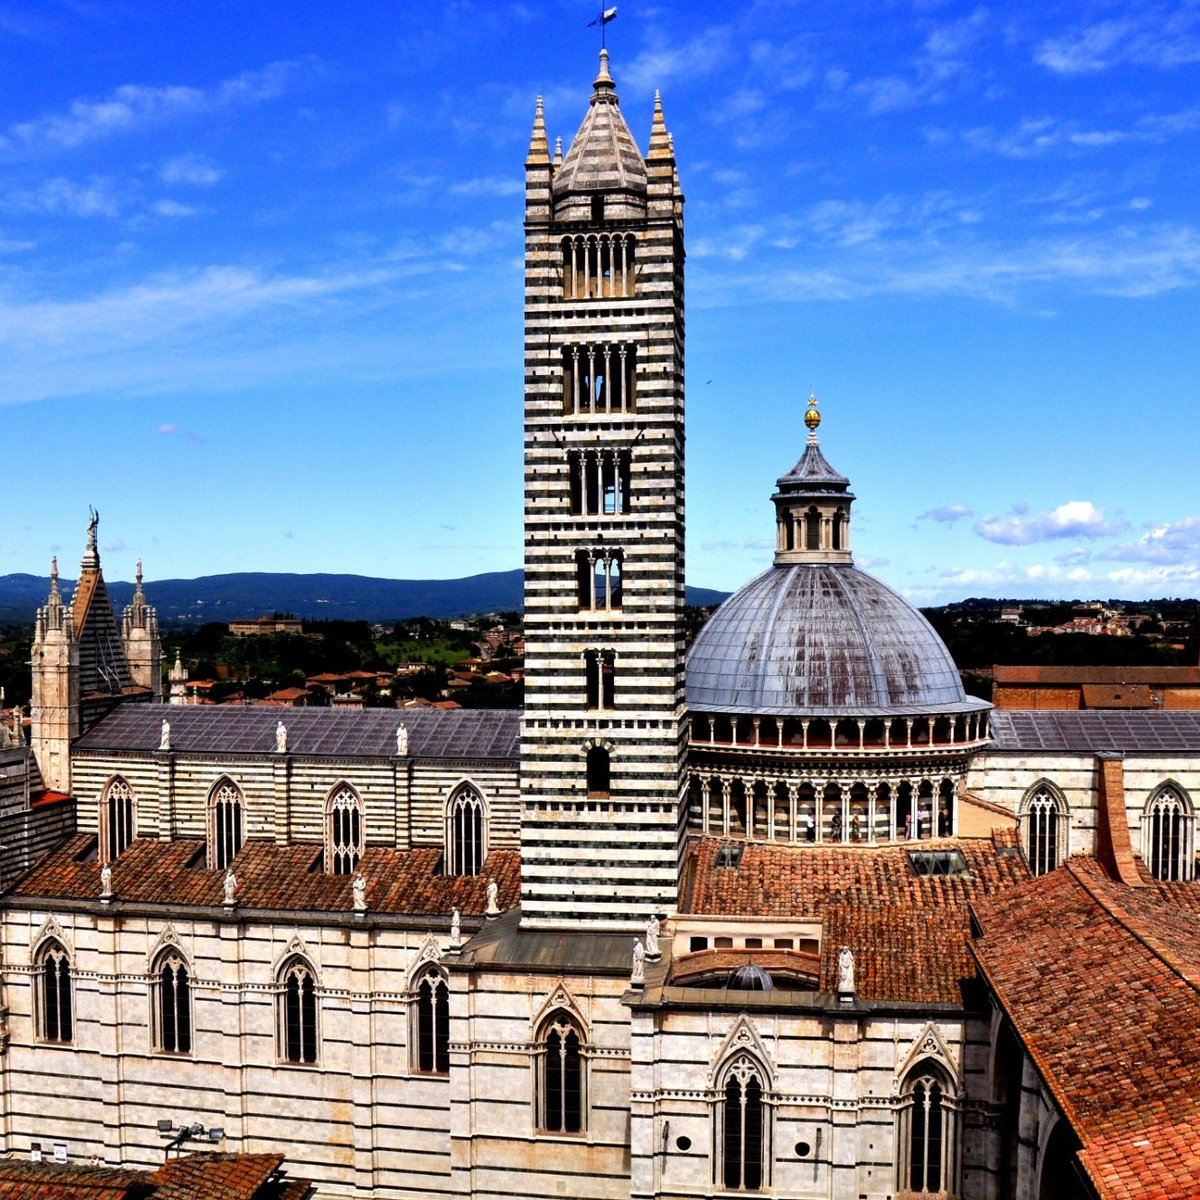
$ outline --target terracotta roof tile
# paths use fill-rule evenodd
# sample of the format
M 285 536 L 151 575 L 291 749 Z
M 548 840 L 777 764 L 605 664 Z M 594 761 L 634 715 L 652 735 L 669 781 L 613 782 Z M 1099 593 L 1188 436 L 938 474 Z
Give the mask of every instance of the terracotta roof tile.
M 1111 879 L 1093 859 L 1074 858 L 1052 874 L 973 906 L 984 933 L 972 944 L 975 957 L 1041 1075 L 1082 1142 L 1081 1160 L 1103 1199 L 1129 1200 L 1200 1195 L 1200 940 L 1194 919 L 1200 910 L 1200 883 L 1160 884 L 1134 890 Z
M 368 846 L 361 861 L 370 911 L 414 915 L 448 914 L 455 905 L 465 917 L 484 915 L 488 877 L 496 879 L 501 907 L 508 908 L 520 902 L 520 856 L 518 850 L 492 850 L 479 876 L 447 876 L 437 872 L 443 851 L 434 847 L 411 850 Z M 352 877 L 326 874 L 323 869 L 323 847 L 318 844 L 279 845 L 264 841 L 248 841 L 231 865 L 238 882 L 236 897 L 240 907 L 300 911 L 352 911 Z M 204 839 L 182 838 L 167 842 L 138 837 L 111 866 L 114 899 L 138 903 L 187 904 L 220 907 L 223 901 L 223 872 L 204 867 Z M 13 895 L 51 899 L 98 899 L 100 892 L 100 864 L 87 860 L 95 837 L 79 833 L 41 861 L 9 892 Z
M 716 866 L 717 852 L 725 842 L 703 838 L 691 846 L 687 876 L 691 881 L 682 908 L 687 913 L 753 917 L 822 919 L 821 991 L 836 989 L 838 949 L 847 945 L 854 951 L 856 992 L 864 999 L 907 1002 L 962 1003 L 962 982 L 975 974 L 967 946 L 970 932 L 969 902 L 1028 880 L 1028 870 L 1021 855 L 1007 852 L 1005 835 L 998 840 L 928 841 L 885 847 L 795 847 L 746 842 L 737 868 Z M 964 877 L 920 876 L 912 866 L 908 851 L 960 850 L 970 873 Z

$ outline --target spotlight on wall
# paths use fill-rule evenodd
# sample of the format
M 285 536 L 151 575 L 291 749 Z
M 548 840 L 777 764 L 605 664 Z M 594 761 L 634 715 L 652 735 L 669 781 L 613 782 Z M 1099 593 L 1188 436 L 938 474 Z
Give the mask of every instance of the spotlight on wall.
M 175 1125 L 171 1119 L 160 1118 L 156 1122 L 157 1131 L 162 1136 L 169 1138 L 164 1148 L 167 1158 L 173 1149 L 179 1154 L 187 1142 L 203 1142 L 211 1144 L 219 1143 L 225 1139 L 225 1128 L 215 1126 L 208 1130 L 199 1122 Z

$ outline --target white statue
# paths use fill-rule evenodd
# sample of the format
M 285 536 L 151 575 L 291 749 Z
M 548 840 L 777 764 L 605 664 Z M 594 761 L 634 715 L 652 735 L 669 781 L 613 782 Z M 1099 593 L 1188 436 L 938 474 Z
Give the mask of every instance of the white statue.
M 170 724 L 165 718 L 161 724 L 160 744 L 159 749 L 164 751 L 171 749 L 170 738 Z
M 397 728 L 396 733 L 396 755 L 402 757 L 407 756 L 408 752 L 408 732 L 405 724 L 401 723 Z
M 354 911 L 363 912 L 367 911 L 366 888 L 366 882 L 364 877 L 360 870 L 355 876 L 352 886 Z
M 841 947 L 838 956 L 838 994 L 851 994 L 855 991 L 854 978 L 854 955 L 849 947 Z
M 499 916 L 501 912 L 498 902 L 498 885 L 494 879 L 489 879 L 486 891 L 486 915 L 489 917 Z
M 641 942 L 635 938 L 632 956 L 631 984 L 635 986 L 643 985 L 645 980 L 645 964 L 646 952 Z
M 661 957 L 659 945 L 660 923 L 656 915 L 652 914 L 647 924 L 645 939 L 645 953 L 647 958 L 653 961 Z
M 452 906 L 450 934 L 450 948 L 457 949 L 461 946 L 461 919 L 458 907 Z
M 282 720 L 279 720 L 276 727 L 275 735 L 277 752 L 285 752 L 287 748 L 287 730 Z
M 233 905 L 235 902 L 235 894 L 237 887 L 237 880 L 231 868 L 227 868 L 223 881 L 223 902 L 227 905 Z
M 112 869 L 110 864 L 106 863 L 101 867 L 100 878 L 100 893 L 102 899 L 109 899 L 112 895 Z

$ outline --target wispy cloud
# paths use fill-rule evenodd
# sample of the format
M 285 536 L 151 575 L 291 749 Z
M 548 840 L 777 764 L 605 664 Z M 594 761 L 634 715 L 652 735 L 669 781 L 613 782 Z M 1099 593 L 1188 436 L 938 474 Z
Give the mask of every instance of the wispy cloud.
M 963 132 L 963 140 L 973 148 L 1015 159 L 1033 158 L 1059 150 L 1094 151 L 1129 143 L 1162 144 L 1175 137 L 1200 129 L 1200 107 L 1191 107 L 1174 112 L 1146 115 L 1127 128 L 1086 126 L 1082 121 L 1054 116 L 1027 117 L 1011 130 L 998 131 L 990 127 L 974 127 Z
M 180 184 L 199 186 L 211 186 L 222 180 L 226 170 L 210 160 L 197 155 L 184 155 L 164 162 L 158 172 L 159 179 L 164 183 L 173 185 Z
M 171 218 L 179 218 L 192 216 L 201 211 L 199 208 L 167 198 L 154 201 L 150 207 L 152 212 L 160 216 Z
M 685 74 L 692 80 L 711 73 L 732 60 L 734 39 L 728 27 L 717 26 L 708 28 L 685 40 L 655 36 L 650 47 L 642 52 L 623 69 L 622 76 L 634 90 L 642 91 L 667 87 L 678 75 Z
M 486 176 L 469 179 L 454 185 L 449 189 L 452 194 L 470 197 L 506 197 L 524 192 L 524 181 L 518 177 Z
M 164 423 L 155 428 L 155 436 L 177 438 L 195 444 L 203 445 L 205 440 L 192 431 L 182 429 L 173 423 Z
M 66 111 L 12 124 L 0 137 L 0 151 L 38 151 L 72 149 L 93 141 L 133 132 L 145 127 L 278 98 L 298 79 L 315 71 L 319 60 L 311 56 L 299 60 L 274 62 L 259 70 L 245 72 L 206 89 L 185 85 L 159 86 L 124 84 L 102 99 L 75 99 Z
M 0 202 L 1 207 L 13 212 L 46 216 L 99 217 L 113 218 L 119 215 L 126 201 L 114 179 L 96 176 L 85 182 L 78 182 L 62 177 L 50 178 L 32 190 L 15 191 Z
M 1030 513 L 1025 510 L 1025 506 L 1017 506 L 1006 516 L 989 516 L 979 519 L 973 527 L 975 532 L 986 540 L 1003 545 L 1020 546 L 1064 538 L 1083 538 L 1088 539 L 1113 535 L 1126 527 L 1123 522 L 1106 520 L 1105 511 L 1088 501 L 1075 500 L 1063 504 L 1052 510 Z
M 1122 64 L 1163 69 L 1170 69 L 1200 61 L 1200 15 L 1193 4 L 1148 5 L 1139 12 L 1080 25 L 1065 34 L 1041 41 L 1034 54 L 1035 62 L 1056 73 L 1070 75 L 1097 73 Z
M 918 516 L 917 520 L 930 520 L 941 523 L 954 523 L 966 518 L 973 516 L 973 509 L 963 505 L 955 505 L 951 506 L 941 506 L 925 511 Z

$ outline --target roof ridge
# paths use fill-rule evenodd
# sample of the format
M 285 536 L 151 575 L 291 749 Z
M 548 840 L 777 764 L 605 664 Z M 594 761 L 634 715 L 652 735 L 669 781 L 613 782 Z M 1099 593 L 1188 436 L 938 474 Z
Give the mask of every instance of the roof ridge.
M 1200 978 L 1190 969 L 1182 964 L 1176 954 L 1165 942 L 1139 928 L 1135 915 L 1114 895 L 1105 895 L 1081 872 L 1082 861 L 1077 863 L 1074 859 L 1068 859 L 1065 865 L 1068 871 L 1093 900 L 1116 922 L 1189 986 L 1200 998 Z M 1115 888 L 1118 884 L 1105 875 L 1105 880 Z

